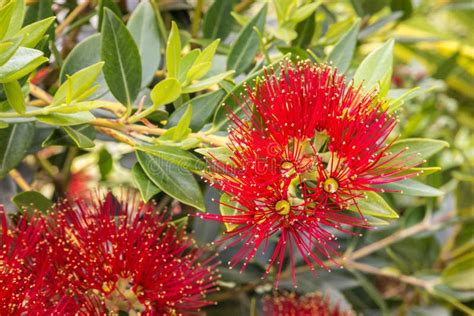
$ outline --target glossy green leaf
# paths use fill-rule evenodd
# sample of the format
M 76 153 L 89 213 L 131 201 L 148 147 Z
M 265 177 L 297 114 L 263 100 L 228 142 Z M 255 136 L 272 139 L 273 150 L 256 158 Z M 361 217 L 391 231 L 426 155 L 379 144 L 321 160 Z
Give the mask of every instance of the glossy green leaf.
M 67 75 L 71 75 L 83 69 L 100 62 L 101 40 L 101 34 L 95 34 L 85 39 L 76 45 L 65 60 L 60 74 L 60 80 L 62 84 L 67 79 Z M 92 99 L 96 99 L 104 96 L 109 90 L 102 70 L 92 85 L 99 87 L 90 97 Z
M 154 146 L 141 146 L 135 147 L 139 150 L 143 151 L 147 153 L 168 161 L 176 165 L 189 170 L 201 170 L 205 169 L 206 165 L 203 161 L 199 159 L 188 151 L 175 147 L 168 146 L 162 145 L 158 145 Z
M 213 160 L 216 159 L 222 162 L 232 164 L 232 160 L 229 158 L 233 156 L 233 152 L 227 147 L 208 147 L 204 148 L 198 148 L 194 150 L 204 156 Z
M 26 112 L 26 108 L 25 99 L 23 94 L 22 89 L 18 81 L 10 81 L 12 82 L 5 83 L 3 84 L 5 95 L 6 93 L 7 100 L 10 106 L 18 113 L 23 114 Z
M 176 126 L 176 130 L 173 136 L 173 140 L 176 141 L 180 141 L 184 139 L 187 136 L 192 116 L 192 109 L 191 105 L 188 105 L 186 110 L 183 115 L 180 119 Z
M 17 37 L 10 39 L 0 42 L 0 66 L 4 65 L 15 53 L 19 47 L 21 43 L 22 39 L 21 37 Z
M 113 163 L 114 163 L 112 155 L 110 154 L 108 150 L 104 147 L 99 152 L 99 158 L 98 162 L 99 170 L 101 177 L 102 180 L 106 180 L 108 175 L 109 175 L 113 168 Z
M 449 148 L 449 143 L 440 140 L 417 138 L 408 138 L 410 139 L 405 139 L 394 142 L 392 146 L 390 147 L 389 152 L 393 154 L 398 155 L 394 160 L 390 155 L 385 158 L 388 159 L 393 159 L 392 162 L 397 162 L 401 163 L 406 162 L 407 165 L 413 165 L 420 164 L 424 162 L 433 155 L 445 148 Z
M 450 262 L 448 266 L 443 270 L 442 275 L 442 282 L 452 288 L 460 290 L 474 290 L 474 253 L 471 252 L 460 257 Z
M 63 129 L 76 144 L 78 148 L 91 148 L 95 146 L 94 142 L 86 136 L 80 132 L 73 128 L 68 126 L 64 126 Z
M 213 59 L 220 42 L 220 39 L 217 39 L 210 44 L 200 53 L 195 62 L 195 64 L 205 63 L 212 62 Z
M 383 184 L 378 187 L 388 190 L 394 190 L 406 195 L 414 196 L 427 197 L 433 197 L 440 196 L 444 195 L 444 192 L 435 188 L 415 180 L 409 179 L 404 180 L 391 183 Z
M 53 202 L 40 193 L 35 191 L 27 191 L 19 193 L 12 198 L 13 203 L 19 208 L 31 213 L 36 212 L 45 213 L 50 210 L 51 210 L 53 206 Z
M 143 200 L 147 202 L 157 194 L 161 192 L 160 188 L 153 183 L 148 177 L 143 170 L 139 163 L 135 163 L 131 170 Z
M 197 208 L 202 211 L 204 211 L 204 205 L 203 196 L 198 184 L 191 172 L 167 161 L 153 155 L 150 155 L 137 150 L 136 155 L 141 167 L 153 183 L 159 187 L 163 191 L 172 197 L 184 203 Z
M 224 193 L 221 196 L 219 204 L 219 208 L 221 215 L 226 216 L 234 216 L 237 212 L 237 210 L 242 208 L 242 206 L 236 202 L 232 200 L 232 197 Z M 229 232 L 237 228 L 239 224 L 228 223 L 230 222 L 224 222 L 227 231 Z
M 181 41 L 179 35 L 179 30 L 175 22 L 173 20 L 170 34 L 167 42 L 166 53 L 166 61 L 167 75 L 170 77 L 177 77 L 180 71 Z
M 141 65 L 140 54 L 133 38 L 121 20 L 110 10 L 105 7 L 104 16 L 104 21 L 102 31 L 101 56 L 105 64 L 103 68 L 105 79 L 111 92 L 118 101 L 125 105 L 132 105 L 138 94 L 141 86 L 141 80 L 142 76 L 141 71 L 142 67 Z
M 55 146 L 53 145 L 80 147 L 78 143 L 79 138 L 79 143 L 86 144 L 85 148 L 89 147 L 93 147 L 93 138 L 95 140 L 96 132 L 93 126 L 89 124 L 84 124 L 82 125 L 77 125 L 68 127 L 69 133 L 63 128 L 58 128 L 54 129 L 50 135 L 42 142 L 42 147 Z M 69 135 L 73 134 L 76 139 L 74 139 Z M 92 143 L 92 146 L 87 146 L 87 143 Z M 72 133 L 71 130 L 75 130 Z
M 309 16 L 309 17 L 298 24 L 295 29 L 297 35 L 296 39 L 293 40 L 292 45 L 297 47 L 304 48 L 308 47 L 310 44 L 314 34 L 316 25 L 315 17 L 315 13 L 314 13 Z
M 182 92 L 185 93 L 191 93 L 203 90 L 208 88 L 218 83 L 223 80 L 230 75 L 234 73 L 234 71 L 229 71 L 210 77 L 206 78 L 195 83 L 187 86 L 183 88 Z
M 0 66 L 0 83 L 3 83 L 12 81 L 17 80 L 27 75 L 37 68 L 40 65 L 49 60 L 41 55 L 44 55 L 41 51 L 33 49 L 28 48 L 20 47 L 10 59 L 4 65 Z
M 42 115 L 36 116 L 37 120 L 47 124 L 53 125 L 66 126 L 78 125 L 82 124 L 87 123 L 95 119 L 94 115 L 89 112 L 77 112 L 79 113 L 66 114 L 58 113 L 54 113 L 47 115 Z
M 186 76 L 186 79 L 190 82 L 199 79 L 205 75 L 206 75 L 209 70 L 211 69 L 212 63 L 210 62 L 204 62 L 193 65 L 192 67 L 191 67 Z
M 142 66 L 142 86 L 149 84 L 154 77 L 154 75 L 160 64 L 161 56 L 161 40 L 156 18 L 152 6 L 148 0 L 146 0 L 141 2 L 133 12 L 127 24 L 127 26 L 138 47 L 140 53 Z
M 341 37 L 332 50 L 328 56 L 327 59 L 328 62 L 332 62 L 335 67 L 337 68 L 339 73 L 344 73 L 348 70 L 352 60 L 354 53 L 357 41 L 357 37 L 359 29 L 360 24 L 360 20 L 357 20 L 349 30 Z
M 185 80 L 188 72 L 193 65 L 200 54 L 200 50 L 198 49 L 193 49 L 192 51 L 187 54 L 181 59 L 178 77 L 177 78 L 179 81 L 184 83 Z
M 25 47 L 34 48 L 38 44 L 50 27 L 55 20 L 55 17 L 49 17 L 49 18 L 33 23 L 22 28 L 16 35 L 18 36 L 22 36 L 23 38 L 21 46 Z
M 71 104 L 69 103 L 81 101 L 84 97 L 84 94 L 91 86 L 96 80 L 98 76 L 102 69 L 104 62 L 99 62 L 83 69 L 78 71 L 72 75 L 60 86 L 55 94 L 51 105 L 56 105 L 64 103 Z
M 231 15 L 232 7 L 232 1 L 215 0 L 208 10 L 204 18 L 203 27 L 203 34 L 205 38 L 214 39 L 220 38 L 219 39 L 223 40 L 231 33 L 233 24 L 233 19 Z
M 8 0 L 0 2 L 0 39 L 4 38 L 9 28 L 9 26 L 15 7 L 15 0 Z
M 232 69 L 236 71 L 236 75 L 243 73 L 248 69 L 253 62 L 254 58 L 258 51 L 260 42 L 258 34 L 254 30 L 254 26 L 258 29 L 260 33 L 263 33 L 267 10 L 267 5 L 265 5 L 240 32 L 231 47 L 227 62 L 227 69 Z
M 363 215 L 367 215 L 375 217 L 390 218 L 398 218 L 399 216 L 381 196 L 376 193 L 371 191 L 365 192 L 366 199 L 356 199 L 357 205 L 353 205 L 349 207 L 349 210 L 356 212 L 360 211 Z
M 208 93 L 194 98 L 185 103 L 173 112 L 170 116 L 167 123 L 166 127 L 171 127 L 177 125 L 177 124 L 187 109 L 188 105 L 191 105 L 192 109 L 192 117 L 189 126 L 193 131 L 199 131 L 209 120 L 220 103 L 225 94 L 225 92 L 221 89 Z
M 177 79 L 173 78 L 166 78 L 158 83 L 152 90 L 150 95 L 154 105 L 155 106 L 165 105 L 174 101 L 180 96 L 181 92 L 181 85 Z
M 19 163 L 21 162 L 32 142 L 34 134 L 34 123 L 19 123 L 15 124 L 11 124 L 6 128 L 0 129 L 0 178 L 2 178 L 13 168 Z
M 391 77 L 392 72 L 393 54 L 394 40 L 389 40 L 383 45 L 369 54 L 360 64 L 353 77 L 355 86 L 363 84 L 364 91 L 370 91 L 376 88 L 382 91 L 383 82 L 387 77 Z

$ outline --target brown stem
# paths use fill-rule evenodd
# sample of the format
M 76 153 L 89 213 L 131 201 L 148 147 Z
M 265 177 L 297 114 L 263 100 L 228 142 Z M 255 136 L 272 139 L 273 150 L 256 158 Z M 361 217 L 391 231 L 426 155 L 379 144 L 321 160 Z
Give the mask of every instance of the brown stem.
M 23 177 L 16 169 L 13 169 L 9 171 L 9 175 L 20 188 L 24 191 L 31 191 L 31 187 L 28 183 Z
M 80 4 L 71 11 L 70 13 L 61 23 L 56 29 L 55 33 L 56 37 L 58 37 L 62 34 L 66 27 L 72 23 L 89 5 L 90 1 L 89 0 L 85 0 L 84 2 Z
M 31 83 L 29 85 L 30 94 L 39 99 L 50 104 L 53 99 L 53 97 L 48 93 L 39 87 Z

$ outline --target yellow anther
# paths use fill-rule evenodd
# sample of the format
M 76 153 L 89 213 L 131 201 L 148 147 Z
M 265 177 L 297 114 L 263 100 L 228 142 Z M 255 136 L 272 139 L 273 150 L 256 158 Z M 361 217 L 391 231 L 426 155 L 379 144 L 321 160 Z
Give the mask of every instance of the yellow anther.
M 325 180 L 323 184 L 323 188 L 326 192 L 330 193 L 334 193 L 338 190 L 339 186 L 338 182 L 333 178 L 329 178 Z
M 281 215 L 287 215 L 290 211 L 291 206 L 289 202 L 286 200 L 280 200 L 275 204 L 275 208 L 277 212 Z

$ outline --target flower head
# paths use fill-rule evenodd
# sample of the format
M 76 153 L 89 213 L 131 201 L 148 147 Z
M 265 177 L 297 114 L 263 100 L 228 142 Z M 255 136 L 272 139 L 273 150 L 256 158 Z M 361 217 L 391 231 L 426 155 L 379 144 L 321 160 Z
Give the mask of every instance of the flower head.
M 111 312 L 128 311 L 180 315 L 184 312 L 194 311 L 211 303 L 205 299 L 205 295 L 215 290 L 217 276 L 214 271 L 213 257 L 206 256 L 203 250 L 195 246 L 192 239 L 186 235 L 184 230 L 179 230 L 171 224 L 169 218 L 163 213 L 156 213 L 152 205 L 139 202 L 133 196 L 118 202 L 110 192 L 105 199 L 100 199 L 91 204 L 79 199 L 72 203 L 65 202 L 58 207 L 51 221 L 49 239 L 58 268 L 64 272 L 65 282 L 74 294 L 86 301 L 89 309 L 101 313 L 107 310 Z
M 418 163 L 400 162 L 396 159 L 400 153 L 388 153 L 392 142 L 386 140 L 398 122 L 395 117 L 384 110 L 375 93 L 362 94 L 361 89 L 345 83 L 345 78 L 328 66 L 311 65 L 308 61 L 296 64 L 282 63 L 279 75 L 269 72 L 260 80 L 256 80 L 254 89 L 247 87 L 247 95 L 242 104 L 242 118 L 233 112 L 229 114 L 234 124 L 229 133 L 231 155 L 224 161 L 216 157 L 209 158 L 210 169 L 208 174 L 211 184 L 227 195 L 229 203 L 223 202 L 224 206 L 233 210 L 231 214 L 217 215 L 208 214 L 201 217 L 226 222 L 232 228 L 224 239 L 232 239 L 231 245 L 242 241 L 243 246 L 229 263 L 233 265 L 242 260 L 246 266 L 261 245 L 266 251 L 270 236 L 278 240 L 267 269 L 267 274 L 273 265 L 277 265 L 277 286 L 285 255 L 288 249 L 294 278 L 293 252 L 298 251 L 309 266 L 325 266 L 324 260 L 337 255 L 334 230 L 349 233 L 346 225 L 368 227 L 363 215 L 346 211 L 364 196 L 364 191 L 382 191 L 378 185 L 403 179 L 412 175 L 407 169 Z
M 45 232 L 45 221 L 36 215 L 32 216 L 25 215 L 21 216 L 16 224 L 8 223 L 4 209 L 0 206 L 0 293 L 0 315 L 46 314 L 58 311 L 67 312 L 71 306 L 70 298 L 65 297 L 55 281 L 55 274 L 49 259 L 43 236 Z
M 265 316 L 312 316 L 316 315 L 321 316 L 349 316 L 354 314 L 350 311 L 343 311 L 337 306 L 331 306 L 328 296 L 324 298 L 318 293 L 313 293 L 302 296 L 299 296 L 294 293 L 284 293 L 282 294 L 278 294 L 271 296 L 265 296 L 263 299 L 263 311 Z

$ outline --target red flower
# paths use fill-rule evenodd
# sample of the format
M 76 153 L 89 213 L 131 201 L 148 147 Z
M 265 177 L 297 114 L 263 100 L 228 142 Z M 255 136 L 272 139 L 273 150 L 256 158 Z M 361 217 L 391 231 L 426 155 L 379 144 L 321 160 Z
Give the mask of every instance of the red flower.
M 4 209 L 0 205 L 0 219 L 1 223 L 0 240 L 0 315 L 27 315 L 50 314 L 56 311 L 67 312 L 71 302 L 62 292 L 55 282 L 53 270 L 49 260 L 43 237 L 45 230 L 44 220 L 34 216 L 22 216 L 16 225 L 8 225 Z
M 318 293 L 314 293 L 303 296 L 298 296 L 293 293 L 285 293 L 272 296 L 267 296 L 263 298 L 263 306 L 264 316 L 347 316 L 354 315 L 354 313 L 350 311 L 341 311 L 339 306 L 331 306 L 329 299 L 329 297 L 324 298 Z
M 80 199 L 73 203 L 64 203 L 58 207 L 51 223 L 49 238 L 55 261 L 65 277 L 64 284 L 68 286 L 72 292 L 88 303 L 88 312 L 103 313 L 106 309 L 111 312 L 126 311 L 144 312 L 162 315 L 173 313 L 180 315 L 184 312 L 194 311 L 211 303 L 204 298 L 206 294 L 215 290 L 216 276 L 214 269 L 213 257 L 206 257 L 203 250 L 195 247 L 192 239 L 187 236 L 184 230 L 179 230 L 169 223 L 169 218 L 162 213 L 156 213 L 152 205 L 139 203 L 133 195 L 122 202 L 117 201 L 110 192 L 105 199 L 89 204 Z
M 337 254 L 334 234 L 327 228 L 334 228 L 342 232 L 348 232 L 344 225 L 367 226 L 364 217 L 346 211 L 349 206 L 357 204 L 357 200 L 364 197 L 364 191 L 382 191 L 377 185 L 400 180 L 413 175 L 406 170 L 411 167 L 409 162 L 397 162 L 398 153 L 388 154 L 391 143 L 386 140 L 398 121 L 395 117 L 382 109 L 382 104 L 377 104 L 375 93 L 362 94 L 361 90 L 345 83 L 345 79 L 328 66 L 314 66 L 307 62 L 295 65 L 282 63 L 279 77 L 272 73 L 267 73 L 263 79 L 258 81 L 254 89 L 247 88 L 248 97 L 241 106 L 243 117 L 230 113 L 234 126 L 229 133 L 231 155 L 226 162 L 214 157 L 208 160 L 211 167 L 208 173 L 211 184 L 229 196 L 232 203 L 224 205 L 233 210 L 233 214 L 217 215 L 206 214 L 200 217 L 225 222 L 232 228 L 223 240 L 232 239 L 231 245 L 243 241 L 243 246 L 229 263 L 232 267 L 243 259 L 245 267 L 262 244 L 266 250 L 270 236 L 277 237 L 278 241 L 268 267 L 267 274 L 274 264 L 278 265 L 277 276 L 277 287 L 285 254 L 289 247 L 290 263 L 294 275 L 293 252 L 297 250 L 309 266 L 325 266 L 323 261 Z

